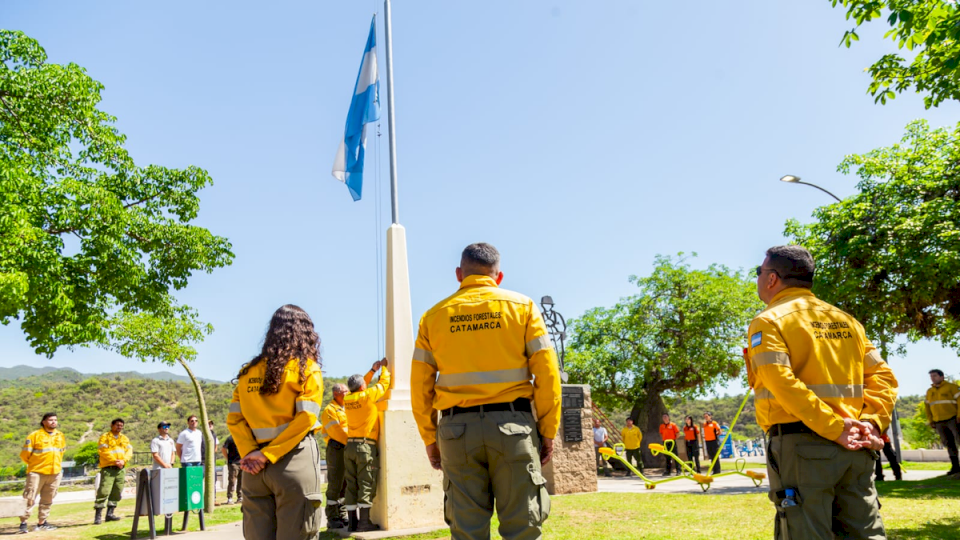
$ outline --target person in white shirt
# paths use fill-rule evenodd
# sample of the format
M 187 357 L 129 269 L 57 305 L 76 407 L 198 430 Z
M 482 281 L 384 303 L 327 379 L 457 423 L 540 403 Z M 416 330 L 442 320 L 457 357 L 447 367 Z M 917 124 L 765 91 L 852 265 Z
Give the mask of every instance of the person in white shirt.
M 154 462 L 153 469 L 172 468 L 174 463 L 174 458 L 176 454 L 176 445 L 173 439 L 169 437 L 170 422 L 160 422 L 157 427 L 158 431 L 158 436 L 151 441 L 150 448 Z
M 609 436 L 605 427 L 601 426 L 599 419 L 594 418 L 593 422 L 594 426 L 593 430 L 595 450 L 598 470 L 602 464 L 605 477 L 606 476 L 610 476 L 609 466 L 606 459 L 605 461 L 599 453 L 599 449 L 606 446 L 609 440 Z
M 198 419 L 195 415 L 191 415 L 188 419 L 188 429 L 180 432 L 176 442 L 176 447 L 178 456 L 183 467 L 201 466 L 201 450 L 203 438 L 202 431 L 198 429 Z

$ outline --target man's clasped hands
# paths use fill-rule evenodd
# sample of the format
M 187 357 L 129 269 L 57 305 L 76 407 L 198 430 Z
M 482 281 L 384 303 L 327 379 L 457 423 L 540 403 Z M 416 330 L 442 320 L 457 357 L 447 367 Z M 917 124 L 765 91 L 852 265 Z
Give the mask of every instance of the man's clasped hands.
M 853 450 L 868 449 L 877 451 L 882 450 L 884 446 L 884 442 L 880 437 L 881 433 L 877 426 L 869 422 L 860 421 L 852 418 L 844 418 L 843 431 L 839 437 L 833 441 L 841 446 L 849 450 Z

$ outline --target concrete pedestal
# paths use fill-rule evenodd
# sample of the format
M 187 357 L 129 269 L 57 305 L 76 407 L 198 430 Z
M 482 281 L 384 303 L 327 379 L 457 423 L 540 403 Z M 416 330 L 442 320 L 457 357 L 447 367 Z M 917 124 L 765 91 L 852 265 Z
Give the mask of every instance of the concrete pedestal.
M 564 387 L 577 386 L 583 389 L 584 397 L 584 406 L 581 411 L 581 418 L 582 440 L 578 442 L 563 442 L 563 426 L 554 441 L 554 452 L 552 460 L 543 468 L 543 474 L 547 482 L 547 488 L 550 495 L 590 492 L 597 492 L 597 475 L 595 451 L 593 441 L 592 423 L 593 419 L 589 385 L 563 385 Z
M 410 398 L 410 378 L 414 346 L 413 323 L 404 228 L 398 224 L 392 224 L 387 233 L 386 333 L 386 354 L 389 368 L 393 375 L 391 389 L 380 403 L 381 414 L 379 447 L 380 451 L 379 485 L 371 513 L 371 519 L 387 532 L 434 527 L 444 527 L 443 508 L 442 473 L 431 468 L 413 416 Z

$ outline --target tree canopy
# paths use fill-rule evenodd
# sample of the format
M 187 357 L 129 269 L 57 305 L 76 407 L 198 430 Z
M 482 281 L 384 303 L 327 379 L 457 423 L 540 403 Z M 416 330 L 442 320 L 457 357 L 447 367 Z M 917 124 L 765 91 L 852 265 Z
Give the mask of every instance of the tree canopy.
M 919 93 L 925 93 L 924 102 L 926 107 L 937 106 L 945 100 L 960 100 L 960 11 L 953 0 L 831 0 L 833 6 L 841 5 L 846 11 L 846 17 L 856 24 L 851 30 L 846 31 L 841 41 L 849 48 L 854 41 L 859 41 L 858 28 L 865 23 L 885 16 L 890 29 L 884 37 L 896 42 L 899 49 L 906 48 L 912 60 L 895 53 L 885 54 L 867 69 L 872 78 L 868 91 L 880 104 L 895 98 L 896 94 L 912 89 Z
M 689 397 L 703 394 L 706 389 L 739 376 L 744 365 L 742 354 L 748 322 L 763 307 L 756 294 L 755 283 L 739 272 L 716 264 L 702 270 L 691 268 L 682 253 L 678 258 L 657 256 L 651 276 L 629 278 L 641 290 L 638 294 L 623 299 L 611 308 L 595 307 L 571 322 L 571 344 L 567 364 L 572 381 L 591 385 L 592 396 L 601 406 L 613 409 L 627 409 L 644 432 L 656 433 L 661 414 L 667 411 L 662 395 Z
M 208 173 L 199 167 L 174 169 L 156 165 L 138 166 L 124 147 L 126 137 L 113 126 L 116 119 L 98 108 L 103 87 L 77 64 L 48 64 L 45 52 L 38 42 L 17 31 L 0 30 L 0 324 L 18 321 L 35 352 L 51 356 L 60 346 L 87 345 L 111 346 L 111 334 L 119 319 L 131 314 L 150 313 L 159 321 L 184 318 L 171 292 L 185 287 L 193 271 L 209 271 L 232 263 L 229 241 L 191 223 L 199 213 L 199 190 L 213 183 Z
M 786 226 L 786 235 L 812 252 L 817 264 L 816 295 L 850 313 L 863 323 L 870 337 L 879 344 L 893 342 L 896 335 L 904 335 L 913 340 L 924 338 L 937 339 L 944 345 L 960 351 L 960 184 L 960 129 L 931 129 L 925 120 L 909 123 L 900 143 L 863 154 L 846 156 L 837 169 L 843 174 L 857 174 L 859 193 L 840 202 L 819 208 L 814 212 L 815 222 L 805 225 L 791 219 Z

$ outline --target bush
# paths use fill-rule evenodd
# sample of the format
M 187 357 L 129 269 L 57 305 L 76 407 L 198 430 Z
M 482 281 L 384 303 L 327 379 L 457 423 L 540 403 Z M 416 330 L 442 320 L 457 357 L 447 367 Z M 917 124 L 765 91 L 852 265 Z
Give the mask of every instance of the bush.
M 96 466 L 99 462 L 98 445 L 98 441 L 88 441 L 80 446 L 74 454 L 74 460 L 78 466 Z
M 939 444 L 939 438 L 934 429 L 928 425 L 925 413 L 925 407 L 923 402 L 919 402 L 916 407 L 916 412 L 912 417 L 903 419 L 901 423 L 905 440 L 913 448 L 933 448 Z

